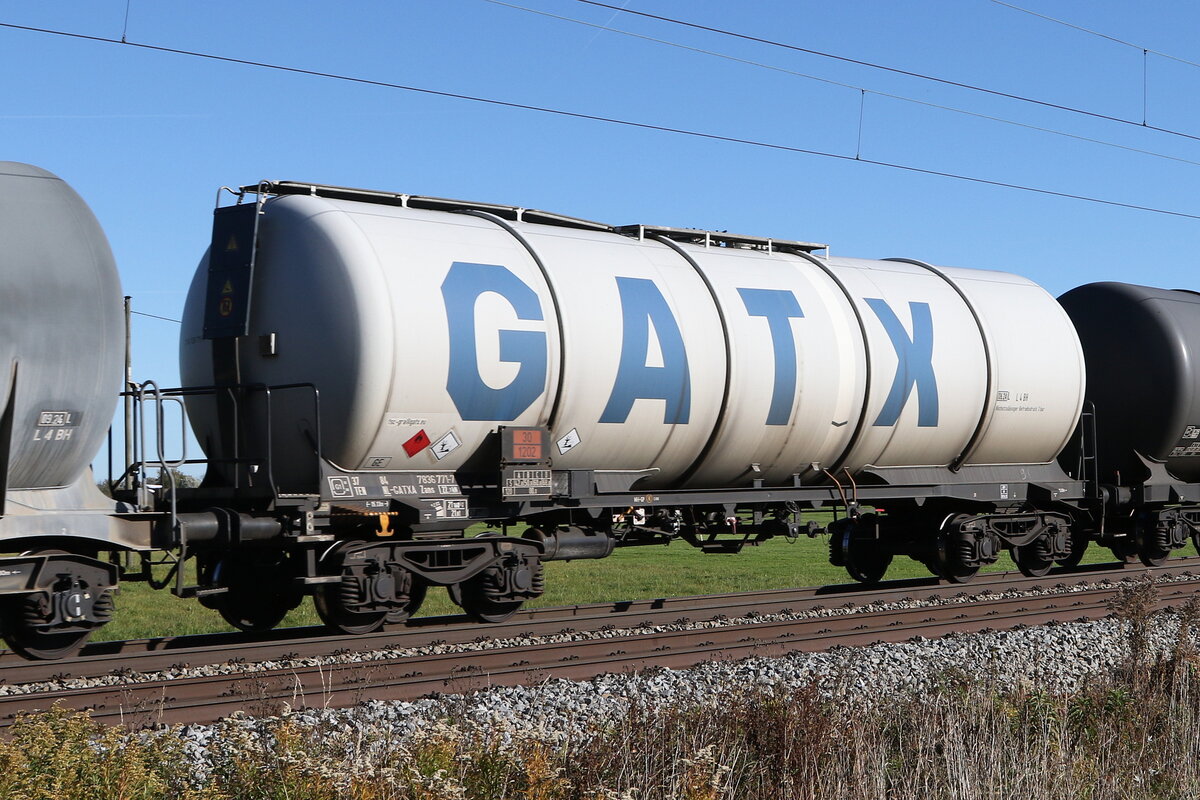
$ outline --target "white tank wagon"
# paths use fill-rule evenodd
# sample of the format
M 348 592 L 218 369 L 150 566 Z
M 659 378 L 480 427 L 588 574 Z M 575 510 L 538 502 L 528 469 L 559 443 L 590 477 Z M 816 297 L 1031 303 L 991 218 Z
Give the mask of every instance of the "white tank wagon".
M 360 538 L 455 536 L 475 520 L 530 524 L 528 559 L 603 557 L 614 547 L 683 538 L 712 552 L 734 552 L 751 538 L 798 533 L 798 508 L 832 503 L 852 509 L 834 528 L 830 558 L 864 581 L 878 580 L 894 554 L 912 555 L 947 577 L 963 581 L 1007 547 L 1031 573 L 1071 558 L 1067 503 L 1083 490 L 1054 460 L 1077 430 L 1085 381 L 1080 344 L 1063 309 L 1040 286 L 1010 273 L 937 267 L 911 260 L 830 258 L 821 245 L 684 229 L 608 225 L 523 209 L 304 184 L 273 183 L 241 189 L 238 205 L 218 208 L 212 247 L 196 272 L 184 314 L 180 364 L 186 384 L 220 387 L 188 398 L 192 423 L 213 464 L 207 484 L 275 497 L 321 495 Z M 487 619 L 529 594 L 512 588 L 530 583 L 505 573 L 506 590 L 464 602 Z M 444 583 L 458 601 L 455 583 L 409 561 L 416 582 Z M 879 515 L 859 513 L 860 503 L 887 504 L 886 536 Z M 349 604 L 358 607 L 368 581 L 360 575 Z
M 346 470 L 459 469 L 470 463 L 499 425 L 545 426 L 551 434 L 550 461 L 555 469 L 645 471 L 638 488 L 708 488 L 827 481 L 826 472 L 858 474 L 869 467 L 1047 463 L 1055 458 L 1077 425 L 1084 386 L 1082 353 L 1071 323 L 1050 294 L 1024 278 L 1000 272 L 936 268 L 912 261 L 872 261 L 818 256 L 808 244 L 733 239 L 695 243 L 695 232 L 558 225 L 315 196 L 290 195 L 270 199 L 262 209 L 248 333 L 238 344 L 242 381 L 272 385 L 308 383 L 320 385 L 323 454 Z M 315 433 L 310 409 L 281 402 L 274 416 L 275 480 L 302 487 Z M 186 384 L 212 382 L 211 346 L 202 338 L 208 269 L 201 265 L 185 309 L 182 358 Z M 200 441 L 217 441 L 215 415 L 193 412 Z

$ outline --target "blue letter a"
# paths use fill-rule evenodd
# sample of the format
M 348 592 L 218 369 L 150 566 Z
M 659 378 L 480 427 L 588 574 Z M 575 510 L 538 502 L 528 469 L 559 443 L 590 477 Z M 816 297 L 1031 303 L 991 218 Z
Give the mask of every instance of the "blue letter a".
M 603 423 L 620 423 L 625 421 L 636 399 L 665 399 L 664 424 L 687 424 L 690 413 L 690 376 L 685 346 L 677 323 L 664 297 L 652 280 L 617 276 L 616 280 L 622 307 L 622 348 L 616 379 L 608 402 L 599 421 Z M 648 366 L 650 325 L 654 328 L 662 356 L 663 367 Z
M 894 312 L 884 300 L 876 298 L 864 298 L 866 302 L 880 320 L 894 347 L 898 361 L 894 380 L 881 412 L 874 423 L 875 426 L 891 426 L 896 423 L 914 386 L 918 389 L 918 423 L 918 427 L 937 427 L 939 411 L 937 385 L 932 363 L 934 335 L 930 308 L 927 303 L 909 302 L 913 331 L 911 339 Z

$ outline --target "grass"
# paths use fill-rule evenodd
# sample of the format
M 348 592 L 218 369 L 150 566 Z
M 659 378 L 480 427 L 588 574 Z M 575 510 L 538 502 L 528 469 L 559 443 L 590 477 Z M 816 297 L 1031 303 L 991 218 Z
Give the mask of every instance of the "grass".
M 803 537 L 790 544 L 785 538 L 774 539 L 735 555 L 704 553 L 678 541 L 670 545 L 620 549 L 607 559 L 546 563 L 547 590 L 542 597 L 528 604 L 528 608 L 810 586 L 850 582 L 845 570 L 828 563 L 828 537 L 811 538 Z M 205 608 L 195 601 L 176 598 L 167 591 L 156 591 L 141 583 L 124 584 L 117 599 L 116 618 L 93 636 L 96 641 L 228 631 L 232 630 L 216 612 Z M 432 587 L 419 615 L 425 616 L 461 613 L 443 589 Z M 930 574 L 923 564 L 898 556 L 887 573 L 887 579 L 925 577 Z M 283 620 L 282 627 L 320 624 L 310 601 L 306 600 Z M 1109 550 L 1093 546 L 1084 557 L 1085 564 L 1113 560 Z M 1007 553 L 985 573 L 1016 569 Z
M 472 715 L 469 702 L 405 738 L 388 729 L 360 730 L 335 718 L 309 726 L 292 717 L 219 722 L 202 757 L 191 756 L 174 731 L 132 734 L 96 725 L 84 715 L 59 709 L 18 719 L 0 745 L 0 796 L 18 798 L 193 798 L 261 800 L 354 798 L 360 800 L 865 800 L 920 797 L 925 800 L 1165 800 L 1200 796 L 1200 662 L 1194 640 L 1200 605 L 1194 600 L 1176 613 L 1179 625 L 1175 644 L 1158 653 L 1147 644 L 1155 589 L 1146 582 L 1127 589 L 1113 608 L 1127 629 L 1127 655 L 1114 669 L 1098 674 L 1079 691 L 1057 694 L 1034 685 L 997 689 L 988 675 L 960 670 L 940 675 L 932 687 L 915 694 L 828 696 L 811 684 L 792 689 L 732 689 L 715 703 L 659 704 L 649 699 L 635 703 L 625 715 L 602 720 L 568 737 Z

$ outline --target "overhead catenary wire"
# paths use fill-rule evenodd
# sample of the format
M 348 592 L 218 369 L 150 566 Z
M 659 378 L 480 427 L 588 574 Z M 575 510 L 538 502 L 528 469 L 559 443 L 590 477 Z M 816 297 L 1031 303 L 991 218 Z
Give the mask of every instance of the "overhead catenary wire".
M 609 32 L 702 55 L 719 58 L 745 65 L 768 70 L 854 91 L 860 93 L 860 110 L 867 94 L 920 106 L 1070 139 L 1194 166 L 1200 166 L 1200 161 L 1114 142 L 964 109 L 897 94 L 869 89 L 865 87 L 711 50 L 587 21 L 499 0 L 481 0 L 494 5 Z M 861 142 L 861 118 L 860 114 L 860 146 Z
M 671 24 L 829 59 L 984 94 L 1091 118 L 1139 128 L 1194 141 L 1200 141 L 1200 135 L 1148 124 L 1145 119 L 1140 121 L 1000 90 L 974 84 L 837 54 L 685 20 L 621 7 L 597 0 L 574 0 L 576 2 Z
M 478 103 L 501 107 L 690 137 L 870 165 L 914 173 L 1078 201 L 1187 219 L 1200 220 L 1199 214 L 990 179 L 857 156 L 752 139 L 587 113 L 377 80 L 223 55 L 117 39 L 110 37 L 4 22 L 0 22 L 0 29 L 21 31 L 114 45 L 289 73 Z
M 1139 51 L 1190 66 L 1200 68 L 1200 63 L 1123 39 L 1055 17 L 1028 9 L 1003 0 L 988 0 L 994 4 L 1056 24 Z
M 182 324 L 181 320 L 134 310 L 130 310 L 130 314 L 146 317 L 178 324 Z
M 1152 55 L 1184 65 L 1200 69 L 1200 63 L 1192 60 L 1158 50 L 1074 23 L 1001 0 L 989 0 L 994 4 L 1098 38 L 1138 51 L 1142 54 L 1142 107 L 1143 125 L 1147 125 L 1148 111 L 1149 56 Z

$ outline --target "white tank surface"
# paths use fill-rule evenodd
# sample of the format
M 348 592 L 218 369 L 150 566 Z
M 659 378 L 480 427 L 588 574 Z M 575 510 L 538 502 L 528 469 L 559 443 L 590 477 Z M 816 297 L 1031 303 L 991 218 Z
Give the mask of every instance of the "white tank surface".
M 239 341 L 243 383 L 273 385 L 312 383 L 320 390 L 323 455 L 344 469 L 456 469 L 496 424 L 547 425 L 560 361 L 554 304 L 536 262 L 515 238 L 490 221 L 470 216 L 288 195 L 270 201 L 260 223 L 249 336 Z M 280 397 L 273 410 L 276 479 L 286 484 L 312 463 L 309 439 L 316 432 L 311 404 L 306 397 Z M 207 258 L 192 284 L 184 310 L 180 371 L 186 386 L 213 383 L 211 342 L 202 338 Z M 217 442 L 216 418 L 207 404 L 191 403 L 189 409 L 200 443 Z M 276 355 L 263 355 L 259 337 L 275 333 Z
M 940 268 L 909 260 L 872 261 L 836 258 L 826 262 L 851 293 L 864 327 L 872 379 L 863 431 L 843 464 L 853 473 L 869 465 L 882 466 L 1042 463 L 1050 461 L 1061 451 L 1074 431 L 1082 405 L 1085 376 L 1081 349 L 1072 324 L 1045 290 L 1021 276 L 993 271 Z
M 247 332 L 238 342 L 243 383 L 314 383 L 321 391 L 323 452 L 348 470 L 424 470 L 461 468 L 499 425 L 547 426 L 555 469 L 653 470 L 646 487 L 716 488 L 820 481 L 831 471 L 857 473 L 870 466 L 941 466 L 1049 462 L 1065 444 L 1079 420 L 1084 380 L 1082 352 L 1068 317 L 1050 295 L 1030 281 L 1007 273 L 936 268 L 916 262 L 825 258 L 817 245 L 662 228 L 619 228 L 517 209 L 341 190 L 307 187 L 307 194 L 281 194 L 264 202 Z M 203 338 L 208 264 L 203 261 L 187 301 L 181 350 L 185 383 L 212 383 L 212 342 Z M 311 413 L 298 404 L 280 404 L 275 417 L 276 479 L 286 483 L 290 466 L 311 462 Z M 193 418 L 201 442 L 215 448 L 214 418 L 197 406 Z
M 691 260 L 708 280 L 723 316 L 730 369 L 722 417 L 703 459 L 688 478 L 688 485 L 699 487 L 743 484 L 758 478 L 769 484 L 791 483 L 793 473 L 818 478 L 822 468 L 834 466 L 848 447 L 856 430 L 866 390 L 866 364 L 861 331 L 849 299 L 822 265 L 798 254 L 680 243 L 679 253 Z
M 80 480 L 103 442 L 120 392 L 124 333 L 121 286 L 108 242 L 89 206 L 63 180 L 41 168 L 13 162 L 0 162 L 0 309 L 0 430 L 6 439 L 0 445 L 0 461 L 7 473 L 0 476 L 8 490 L 59 488 Z
M 669 246 L 610 233 L 522 223 L 514 227 L 538 254 L 554 287 L 563 344 L 562 376 L 551 424 L 552 439 L 564 443 L 553 450 L 556 469 L 659 469 L 649 485 L 673 484 L 698 459 L 716 425 L 726 387 L 726 342 L 717 308 L 702 277 Z

